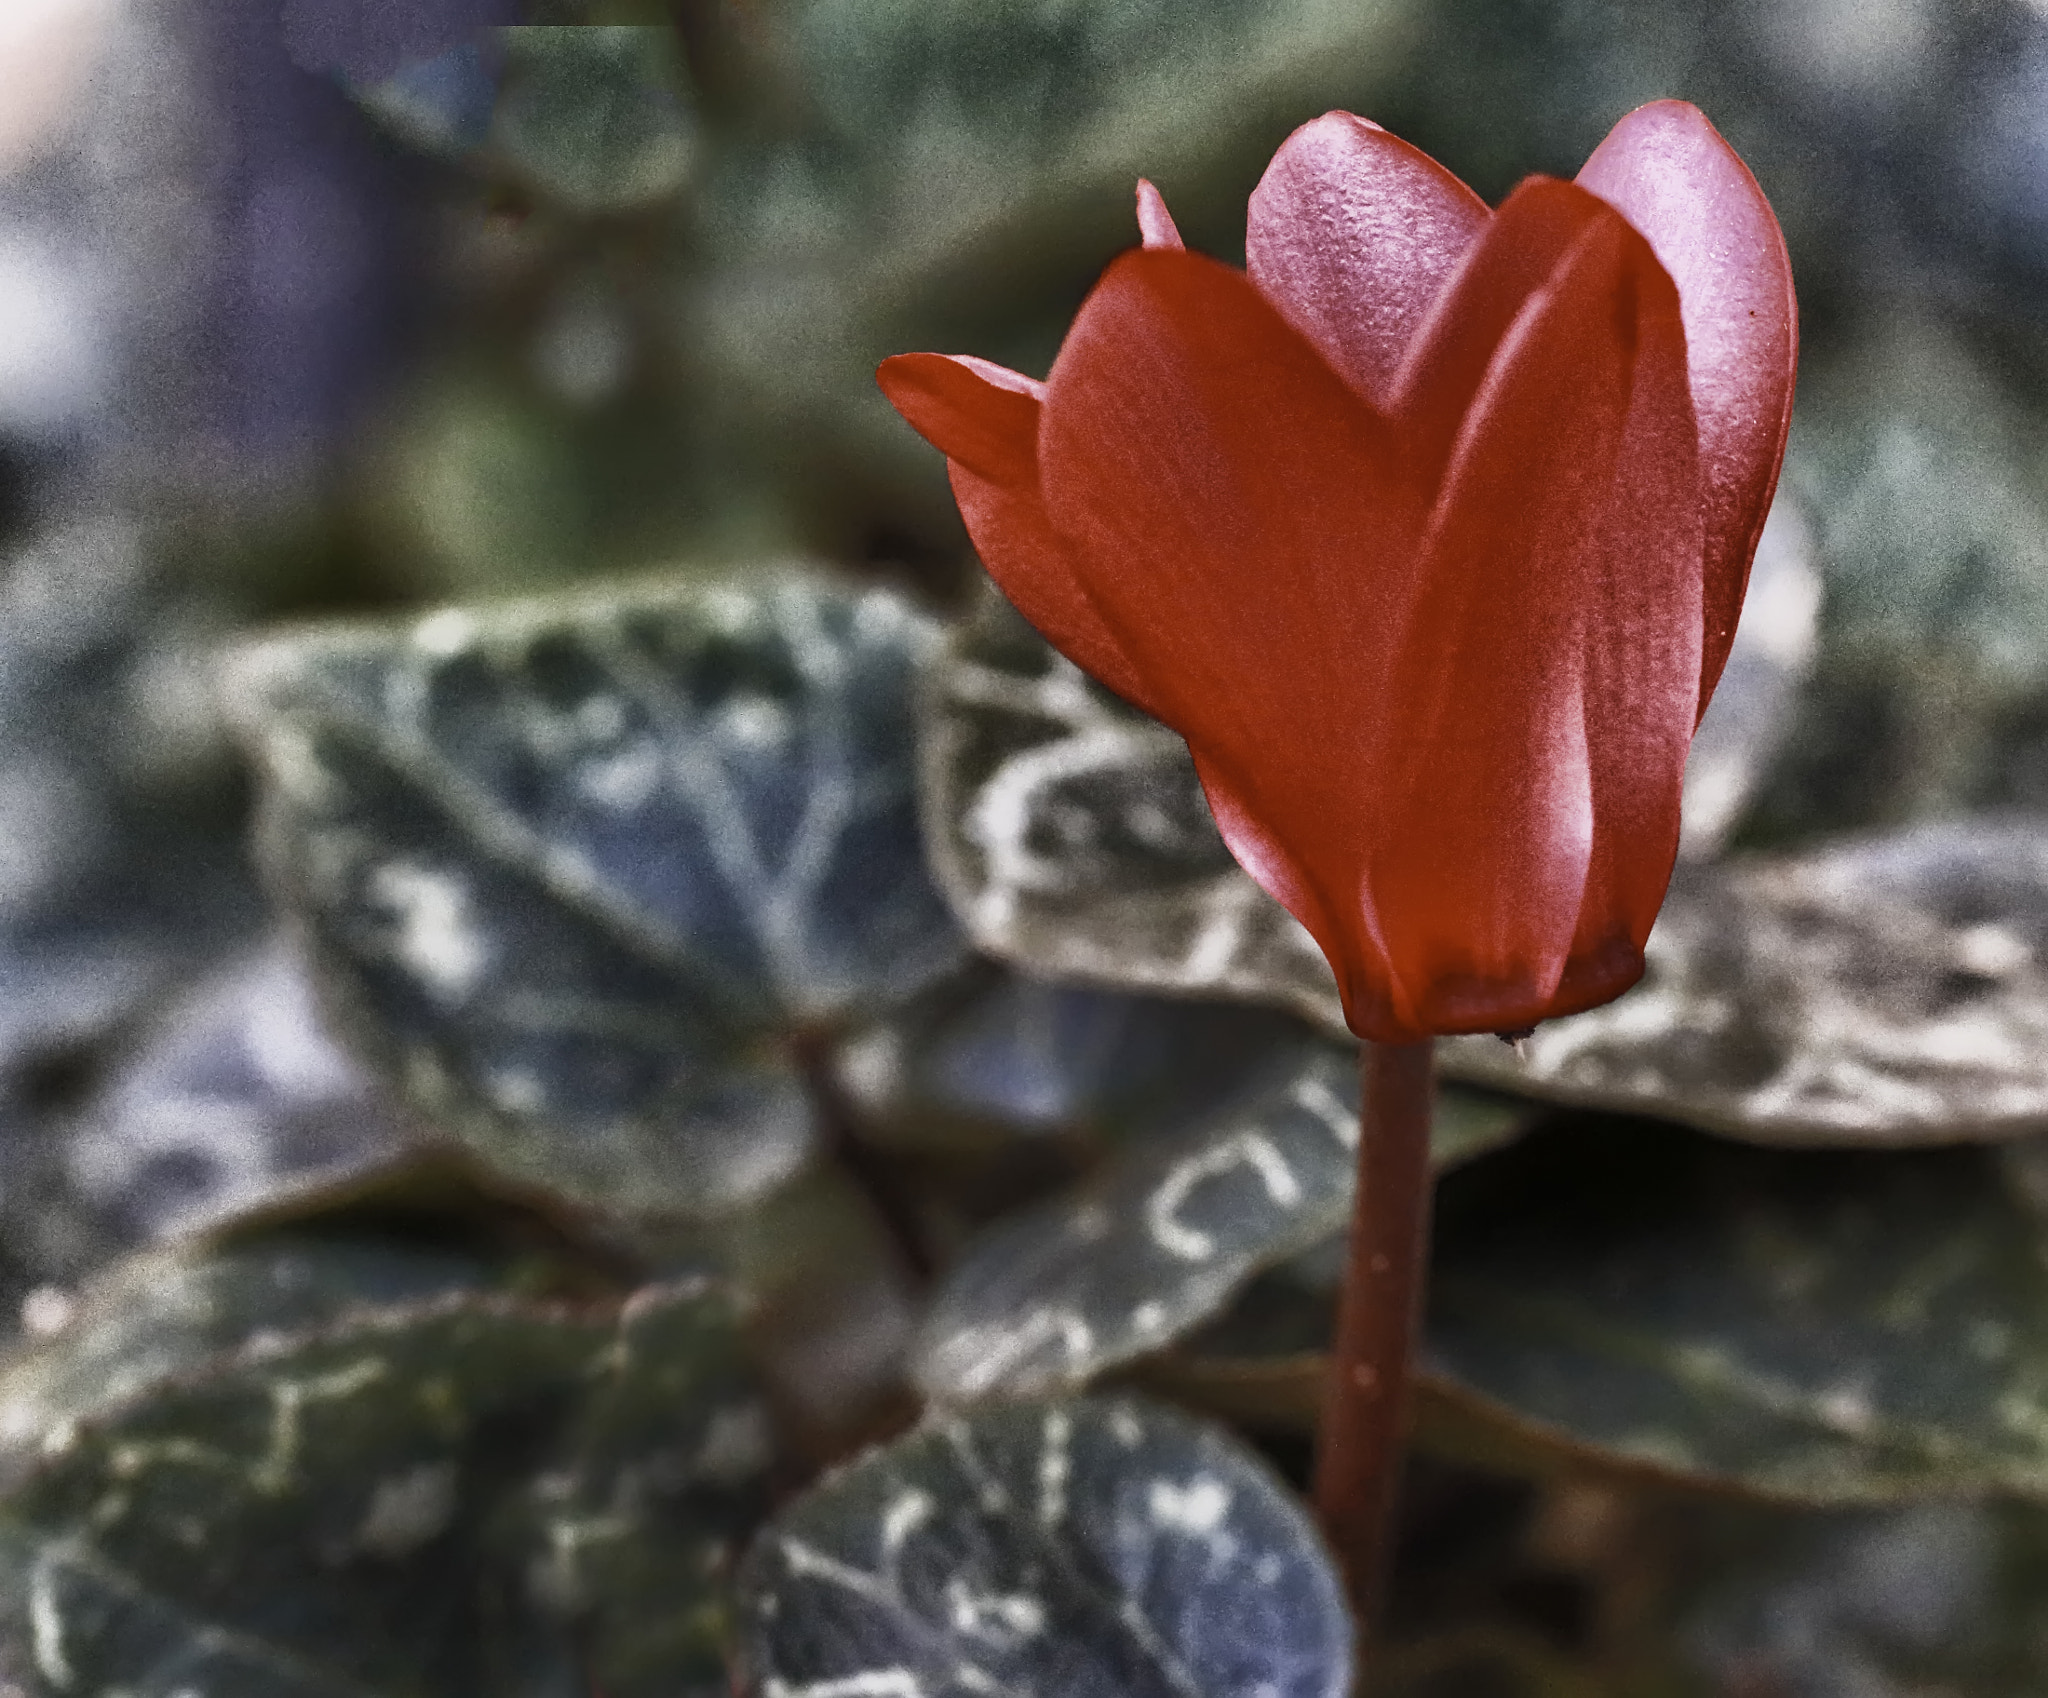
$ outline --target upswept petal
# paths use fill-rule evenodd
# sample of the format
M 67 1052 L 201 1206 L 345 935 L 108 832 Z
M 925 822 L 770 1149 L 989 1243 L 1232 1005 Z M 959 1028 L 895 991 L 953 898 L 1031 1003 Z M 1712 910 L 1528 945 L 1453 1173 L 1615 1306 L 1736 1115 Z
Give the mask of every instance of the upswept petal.
M 1312 773 L 1336 757 L 1323 728 L 1352 726 L 1378 709 L 1373 687 L 1388 659 L 1380 611 L 1410 570 L 1419 511 L 1393 479 L 1386 422 L 1343 383 L 1242 274 L 1194 254 L 1138 250 L 1117 258 L 1082 307 L 1049 376 L 1039 434 L 1039 468 L 1049 518 L 1078 558 L 1099 564 L 1087 589 L 1122 648 L 1162 699 L 1157 715 L 1211 751 L 1257 749 L 1262 774 L 1277 760 Z
M 1430 307 L 1398 375 L 1391 404 L 1409 474 L 1432 493 L 1440 485 L 1468 415 L 1488 375 L 1502 341 L 1535 292 L 1554 283 L 1590 225 L 1614 214 L 1592 193 L 1553 179 L 1533 177 L 1521 184 L 1503 204 Z
M 985 479 L 1015 482 L 1034 468 L 1042 383 L 998 365 L 972 356 L 908 353 L 886 358 L 876 372 L 877 382 L 893 406 L 929 443 Z
M 1789 425 L 1797 357 L 1797 314 L 1789 260 L 1779 225 L 1752 174 L 1697 108 L 1668 99 L 1644 106 L 1620 120 L 1575 179 L 1616 207 L 1648 239 L 1677 285 L 1682 302 L 1692 394 L 1697 415 L 1706 526 L 1705 642 L 1698 710 L 1702 713 L 1727 658 L 1755 550 L 1781 465 Z
M 1184 251 L 1184 243 L 1159 191 L 1148 179 L 1139 178 L 1136 188 L 1136 213 L 1144 248 Z
M 1359 392 L 1383 405 L 1408 346 L 1431 302 L 1490 219 L 1484 201 L 1435 161 L 1365 119 L 1333 111 L 1296 130 L 1278 150 L 1250 199 L 1247 234 L 1248 270 L 1260 290 Z
M 947 454 L 950 477 L 963 519 L 986 569 L 1026 618 L 1082 667 L 1135 705 L 1155 714 L 1150 693 L 1089 598 L 1075 561 L 1049 524 L 1038 485 L 1037 440 L 1043 383 L 976 357 L 912 352 L 883 361 L 876 378 L 890 401 L 914 428 Z
M 1609 604 L 1635 605 L 1610 579 L 1631 569 L 1608 509 L 1631 409 L 1644 299 L 1659 271 L 1653 253 L 1620 217 L 1602 208 L 1546 286 L 1529 297 L 1500 344 L 1466 422 L 1423 544 L 1416 604 L 1396 642 L 1398 718 L 1389 718 L 1372 789 L 1379 822 L 1365 875 L 1365 900 L 1399 974 L 1391 999 L 1406 1034 L 1513 1029 L 1546 1017 L 1573 951 L 1597 838 L 1596 742 L 1608 762 L 1591 691 L 1615 688 L 1603 648 L 1628 637 L 1599 623 Z M 1695 621 L 1696 601 L 1675 616 Z

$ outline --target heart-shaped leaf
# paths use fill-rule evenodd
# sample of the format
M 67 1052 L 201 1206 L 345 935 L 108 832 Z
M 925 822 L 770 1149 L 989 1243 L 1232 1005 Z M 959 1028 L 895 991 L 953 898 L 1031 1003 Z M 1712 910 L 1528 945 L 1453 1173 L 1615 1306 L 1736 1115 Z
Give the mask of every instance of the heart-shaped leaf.
M 1252 1276 L 1341 1230 L 1352 1209 L 1359 1102 L 1355 1052 L 1305 1035 L 1270 1053 L 1221 1109 L 1119 1149 L 1083 1191 L 998 1222 L 951 1269 L 935 1297 L 915 1358 L 916 1378 L 927 1395 L 944 1403 L 1076 1387 L 1109 1367 L 1154 1353 L 1220 1311 Z M 1513 1137 L 1529 1117 L 1525 1107 L 1450 1090 L 1441 1093 L 1432 1153 L 1443 1166 Z
M 722 1573 L 761 1509 L 768 1452 L 764 1414 L 741 1369 L 730 1311 L 717 1292 L 700 1285 L 648 1289 L 615 1318 L 463 1292 L 358 1314 L 321 1332 L 267 1339 L 45 1436 L 39 1462 L 0 1506 L 0 1667 L 39 1693 L 197 1690 L 241 1693 L 583 1698 L 596 1687 L 635 1698 L 728 1691 Z
M 646 590 L 431 615 L 404 628 L 325 631 L 274 639 L 241 657 L 235 694 L 266 783 L 261 839 L 273 885 L 301 923 L 345 1028 L 427 1116 L 503 1168 L 593 1203 L 639 1213 L 702 1214 L 734 1205 L 787 1177 L 807 1154 L 813 1126 L 788 1040 L 887 1007 L 958 965 L 964 946 L 924 868 L 910 780 L 910 689 L 935 627 L 887 591 L 855 592 L 791 572 L 745 587 Z
M 1137 1399 L 1083 1399 L 1001 1407 L 927 1428 L 860 1459 L 784 1511 L 758 1537 L 741 1576 L 750 1698 L 872 1694 L 879 1698 L 965 1698 L 988 1693 L 1041 1692 L 1067 1698 L 1335 1698 L 1351 1689 L 1351 1628 L 1338 1580 L 1305 1513 L 1254 1455 L 1221 1431 Z

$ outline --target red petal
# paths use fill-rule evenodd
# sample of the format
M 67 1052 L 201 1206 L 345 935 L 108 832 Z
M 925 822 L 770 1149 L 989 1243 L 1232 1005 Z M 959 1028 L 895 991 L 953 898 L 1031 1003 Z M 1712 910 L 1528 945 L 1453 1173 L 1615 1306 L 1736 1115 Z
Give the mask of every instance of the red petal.
M 1250 200 L 1247 235 L 1248 271 L 1263 293 L 1361 394 L 1383 405 L 1411 340 L 1431 302 L 1490 218 L 1485 204 L 1445 168 L 1367 120 L 1334 111 L 1296 130 L 1276 153 Z
M 983 478 L 1009 483 L 1033 475 L 1042 384 L 994 363 L 969 356 L 911 353 L 889 357 L 877 369 L 876 380 L 896 410 L 930 443 Z
M 1120 644 L 1162 700 L 1157 713 L 1194 742 L 1214 749 L 1257 748 L 1262 776 L 1277 762 L 1316 768 L 1334 755 L 1314 728 L 1346 725 L 1385 663 L 1379 610 L 1390 595 L 1397 606 L 1412 556 L 1416 508 L 1393 483 L 1387 428 L 1241 274 L 1196 255 L 1150 250 L 1121 255 L 1082 306 L 1048 380 L 1038 459 L 1051 522 L 1092 568 L 1088 590 Z
M 1551 1011 L 1559 1015 L 1606 1002 L 1641 976 L 1643 946 L 1663 900 L 1678 847 L 1684 769 L 1698 712 L 1704 634 L 1698 617 L 1705 572 L 1700 466 L 1679 293 L 1661 264 L 1637 262 L 1638 337 L 1630 408 L 1602 527 L 1589 552 L 1584 691 L 1592 789 L 1594 838 L 1577 932 Z
M 1509 196 L 1438 297 L 1415 339 L 1396 383 L 1393 409 L 1401 424 L 1402 450 L 1414 478 L 1432 491 L 1440 483 L 1467 417 L 1506 334 L 1535 291 L 1551 284 L 1590 226 L 1611 213 L 1598 198 L 1583 189 L 1548 178 L 1530 178 Z
M 1136 195 L 1137 218 L 1144 247 L 1150 249 L 1184 250 L 1184 243 L 1160 193 L 1150 181 L 1142 178 L 1137 182 Z
M 1696 496 L 1686 477 L 1691 422 L 1671 368 L 1679 347 L 1653 320 L 1670 289 L 1645 241 L 1607 211 L 1589 223 L 1549 285 L 1530 297 L 1501 342 L 1465 424 L 1423 548 L 1417 603 L 1400 636 L 1392 696 L 1402 707 L 1378 766 L 1375 802 L 1383 824 L 1366 891 L 1397 974 L 1393 1007 L 1424 1031 L 1511 1029 L 1560 1011 L 1561 998 L 1583 991 L 1584 970 L 1565 983 L 1580 937 L 1646 931 L 1670 868 L 1685 743 L 1691 729 L 1699 605 L 1686 576 L 1686 545 L 1667 541 L 1668 528 L 1696 539 Z M 1653 472 L 1623 465 L 1623 448 L 1650 453 Z M 1603 952 L 1597 971 L 1618 971 Z
M 1683 308 L 1692 392 L 1698 421 L 1706 529 L 1705 636 L 1699 709 L 1703 712 L 1731 645 L 1750 566 L 1780 469 L 1789 424 L 1797 356 L 1797 316 L 1789 259 L 1776 219 L 1751 173 L 1697 109 L 1679 101 L 1660 101 L 1635 110 L 1615 126 L 1578 175 L 1577 181 L 1612 204 L 1648 239 L 1678 286 Z

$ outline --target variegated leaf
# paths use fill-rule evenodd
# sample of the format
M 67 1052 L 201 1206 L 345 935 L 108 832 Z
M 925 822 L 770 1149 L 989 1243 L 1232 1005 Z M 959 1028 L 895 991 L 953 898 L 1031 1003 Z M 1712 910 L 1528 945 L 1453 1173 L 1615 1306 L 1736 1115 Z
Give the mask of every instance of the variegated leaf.
M 805 1158 L 813 1128 L 789 1040 L 889 1006 L 958 965 L 964 946 L 924 868 L 911 791 L 909 693 L 935 628 L 897 597 L 783 572 L 743 587 L 661 588 L 434 614 L 401 628 L 317 631 L 269 640 L 240 658 L 235 695 L 266 784 L 261 839 L 273 885 L 301 924 L 344 1028 L 431 1120 L 511 1172 L 591 1202 L 643 1213 L 716 1213 L 785 1178 Z
M 784 1510 L 759 1536 L 742 1571 L 748 1698 L 981 1698 L 988 1693 L 1039 1692 L 1073 1698 L 1339 1698 L 1350 1690 L 1352 1629 L 1338 1579 L 1307 1516 L 1255 1454 L 1224 1433 L 1168 1409 L 1129 1398 L 1005 1406 L 928 1427 L 860 1459 Z

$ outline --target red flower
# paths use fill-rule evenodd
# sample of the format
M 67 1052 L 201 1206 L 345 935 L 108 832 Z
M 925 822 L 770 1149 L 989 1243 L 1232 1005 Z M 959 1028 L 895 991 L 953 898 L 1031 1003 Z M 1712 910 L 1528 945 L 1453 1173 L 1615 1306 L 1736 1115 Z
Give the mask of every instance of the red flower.
M 1380 1042 L 1520 1027 L 1607 1001 L 1635 982 L 1676 853 L 1682 772 L 1692 732 L 1724 664 L 1785 443 L 1796 359 L 1795 303 L 1782 235 L 1752 176 L 1697 109 L 1667 100 L 1625 117 L 1572 182 L 1529 178 L 1494 213 L 1434 161 L 1363 119 L 1334 112 L 1294 132 L 1268 167 L 1248 209 L 1249 276 L 1186 251 L 1152 186 L 1138 187 L 1143 247 L 1116 259 L 1082 306 L 1045 384 L 971 357 L 909 353 L 884 362 L 878 380 L 902 415 L 947 454 L 961 512 L 986 566 L 1019 609 L 1078 665 L 1186 737 L 1217 821 L 1238 860 L 1313 933 L 1334 967 L 1353 1031 Z

